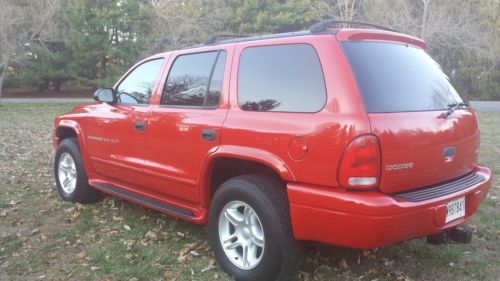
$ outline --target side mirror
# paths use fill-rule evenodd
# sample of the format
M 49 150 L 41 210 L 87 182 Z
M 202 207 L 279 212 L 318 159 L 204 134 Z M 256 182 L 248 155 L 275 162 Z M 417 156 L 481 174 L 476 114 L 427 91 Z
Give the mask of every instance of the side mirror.
M 111 103 L 115 102 L 116 100 L 116 96 L 115 91 L 111 88 L 99 88 L 94 94 L 94 100 L 102 102 Z

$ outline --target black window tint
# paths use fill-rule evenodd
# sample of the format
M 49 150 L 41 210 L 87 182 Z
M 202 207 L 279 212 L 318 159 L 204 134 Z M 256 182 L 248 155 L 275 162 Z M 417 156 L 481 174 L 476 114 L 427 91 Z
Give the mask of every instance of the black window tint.
M 326 101 L 326 93 L 323 73 L 317 53 L 312 46 L 304 44 L 297 44 L 293 45 L 284 45 L 246 48 L 240 58 L 238 82 L 238 98 L 240 107 L 245 110 L 254 111 L 308 112 L 316 112 L 322 109 Z
M 226 56 L 226 52 L 220 52 L 213 70 L 213 74 L 210 83 L 209 89 L 207 95 L 206 106 L 210 107 L 217 106 L 219 102 L 222 89 L 224 69 L 225 69 Z
M 366 111 L 370 113 L 385 112 L 394 112 L 436 110 L 446 109 L 449 104 L 463 101 L 449 82 L 447 77 L 442 71 L 439 65 L 422 49 L 409 45 L 379 42 L 344 42 L 343 47 L 354 73 L 364 101 Z
M 225 52 L 211 52 L 192 54 L 179 56 L 175 61 L 169 73 L 166 84 L 164 88 L 161 103 L 165 105 L 186 106 L 194 106 L 198 107 L 209 106 L 217 106 L 220 96 L 220 89 L 222 85 L 222 75 L 225 63 Z M 220 60 L 215 63 L 218 56 Z M 213 72 L 212 81 L 210 78 Z
M 155 83 L 164 60 L 162 59 L 156 59 L 144 63 L 135 68 L 117 87 L 118 103 L 135 104 L 148 104 Z

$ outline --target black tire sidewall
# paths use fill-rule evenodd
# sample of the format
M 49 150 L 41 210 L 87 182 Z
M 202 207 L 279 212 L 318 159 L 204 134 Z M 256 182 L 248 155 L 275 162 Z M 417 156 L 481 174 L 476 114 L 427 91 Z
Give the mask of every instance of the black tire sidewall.
M 78 142 L 75 138 L 69 138 L 62 141 L 58 147 L 56 152 L 54 164 L 54 174 L 56 182 L 58 192 L 62 198 L 66 201 L 73 202 L 78 202 L 81 195 L 85 191 L 84 189 L 88 188 L 87 178 L 83 164 L 81 154 L 79 147 Z M 70 154 L 74 161 L 76 166 L 77 178 L 75 190 L 71 193 L 66 193 L 62 188 L 59 181 L 58 170 L 58 166 L 61 155 L 66 152 Z
M 218 262 L 225 272 L 239 280 L 274 280 L 278 274 L 282 265 L 282 261 L 286 256 L 286 245 L 282 242 L 290 238 L 288 237 L 282 237 L 287 233 L 280 229 L 280 225 L 276 221 L 276 214 L 273 210 L 274 205 L 263 193 L 250 186 L 244 186 L 240 182 L 229 180 L 220 187 L 212 203 L 212 207 L 209 213 L 209 234 L 211 244 Z M 225 253 L 220 242 L 218 228 L 219 217 L 221 212 L 225 205 L 232 201 L 241 201 L 249 205 L 257 214 L 260 220 L 264 230 L 265 240 L 264 255 L 261 261 L 255 268 L 248 270 L 243 270 L 234 265 L 228 258 Z

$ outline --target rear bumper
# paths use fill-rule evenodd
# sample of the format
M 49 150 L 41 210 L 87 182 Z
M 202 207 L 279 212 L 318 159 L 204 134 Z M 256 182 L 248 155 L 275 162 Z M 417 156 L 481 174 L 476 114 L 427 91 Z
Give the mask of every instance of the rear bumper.
M 396 242 L 435 234 L 464 223 L 476 212 L 480 204 L 485 197 L 491 184 L 491 173 L 489 169 L 484 167 L 478 167 L 474 172 L 482 175 L 484 180 L 460 191 L 451 194 L 419 202 L 413 202 L 378 192 L 357 192 L 291 183 L 287 184 L 294 238 L 301 240 L 308 240 L 354 248 L 373 248 Z M 445 224 L 446 210 L 446 202 L 465 195 L 466 216 Z

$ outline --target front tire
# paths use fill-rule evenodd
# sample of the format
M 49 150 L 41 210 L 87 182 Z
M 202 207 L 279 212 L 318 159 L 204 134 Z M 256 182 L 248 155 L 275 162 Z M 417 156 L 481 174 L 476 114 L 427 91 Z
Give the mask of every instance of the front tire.
M 102 197 L 102 193 L 92 188 L 88 184 L 88 179 L 83 164 L 78 142 L 76 138 L 69 138 L 61 141 L 61 142 L 56 151 L 54 166 L 54 173 L 58 191 L 63 200 L 70 202 L 91 203 L 98 201 Z
M 293 238 L 288 201 L 285 188 L 282 183 L 270 177 L 262 175 L 245 175 L 230 179 L 222 184 L 215 193 L 209 213 L 209 238 L 218 263 L 223 270 L 237 280 L 277 280 L 281 281 L 292 280 L 298 267 L 301 256 L 301 248 L 299 242 Z

